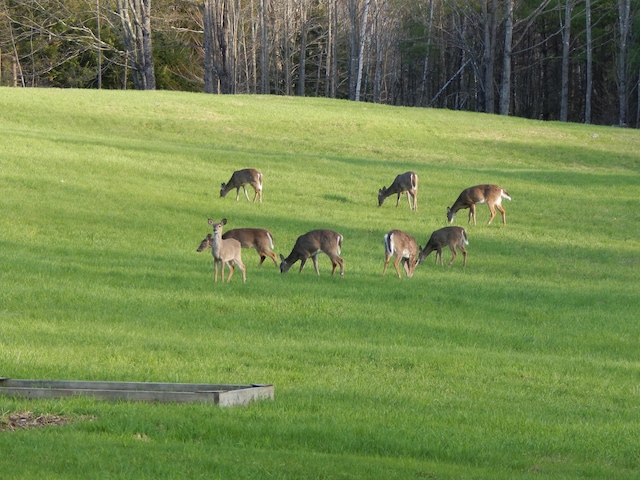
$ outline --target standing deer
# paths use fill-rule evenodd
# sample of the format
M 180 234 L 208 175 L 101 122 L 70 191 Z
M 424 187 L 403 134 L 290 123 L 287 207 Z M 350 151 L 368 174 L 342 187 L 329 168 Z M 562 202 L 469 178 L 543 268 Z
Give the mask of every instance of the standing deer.
M 394 194 L 397 194 L 396 208 L 398 206 L 401 195 L 406 192 L 407 194 L 407 199 L 411 210 L 417 210 L 417 201 L 418 177 L 416 173 L 410 171 L 397 176 L 389 188 L 383 187 L 379 190 L 378 197 L 379 206 L 381 206 L 386 198 Z M 411 200 L 413 197 L 413 206 Z
M 223 218 L 220 222 L 216 222 L 212 219 L 208 219 L 208 223 L 212 226 L 213 230 L 211 248 L 214 261 L 214 282 L 217 282 L 218 270 L 218 265 L 220 265 L 222 282 L 224 282 L 224 268 L 227 264 L 230 270 L 227 282 L 230 282 L 236 266 L 241 269 L 243 283 L 246 283 L 246 270 L 241 258 L 241 245 L 239 241 L 235 239 L 222 239 L 222 228 L 227 223 L 227 219 Z
M 248 202 L 249 199 L 246 188 L 246 183 L 252 186 L 255 192 L 253 202 L 258 198 L 260 203 L 262 203 L 262 173 L 255 169 L 243 169 L 233 172 L 233 173 L 229 181 L 221 184 L 220 197 L 225 197 L 229 191 L 235 188 L 237 190 L 236 195 L 236 201 L 238 201 L 240 187 L 242 187 Z
M 486 203 L 490 211 L 490 218 L 487 225 L 491 224 L 496 214 L 495 210 L 496 208 L 500 211 L 504 225 L 506 225 L 506 213 L 501 204 L 503 199 L 511 200 L 510 195 L 498 185 L 480 185 L 468 188 L 462 191 L 452 207 L 447 207 L 447 220 L 452 223 L 458 210 L 469 208 L 469 217 L 468 224 L 473 217 L 474 225 L 476 225 L 476 204 Z
M 276 267 L 278 267 L 277 257 L 273 250 L 273 239 L 272 235 L 268 230 L 255 228 L 242 228 L 238 229 L 233 229 L 226 232 L 222 235 L 222 239 L 234 238 L 240 242 L 242 248 L 254 248 L 260 256 L 259 266 L 261 266 L 267 256 L 272 258 Z M 196 251 L 201 252 L 211 247 L 213 239 L 212 235 L 208 234 Z
M 440 265 L 443 265 L 442 254 L 442 250 L 443 246 L 448 245 L 452 253 L 452 258 L 448 265 L 449 268 L 453 263 L 457 255 L 456 250 L 456 246 L 462 253 L 464 258 L 463 267 L 466 267 L 467 261 L 467 252 L 464 246 L 469 244 L 465 228 L 454 226 L 450 226 L 434 231 L 424 248 L 420 251 L 418 259 L 418 264 L 423 262 L 426 257 L 433 251 L 436 250 L 436 265 L 440 259 Z
M 401 261 L 407 276 L 411 278 L 413 275 L 418 262 L 419 247 L 414 238 L 406 233 L 399 230 L 392 230 L 384 235 L 385 255 L 385 261 L 382 275 L 385 275 L 391 255 L 395 256 L 394 266 L 399 279 L 401 275 L 398 265 Z
M 341 247 L 343 239 L 342 235 L 334 231 L 328 230 L 313 230 L 297 238 L 294 246 L 291 252 L 287 258 L 280 254 L 281 262 L 280 267 L 281 273 L 286 273 L 291 267 L 295 263 L 299 260 L 301 261 L 299 273 L 301 272 L 307 260 L 311 257 L 315 268 L 316 274 L 319 275 L 318 263 L 317 256 L 321 251 L 328 255 L 332 263 L 332 276 L 337 266 L 340 265 L 340 275 L 344 277 L 344 260 L 340 257 Z

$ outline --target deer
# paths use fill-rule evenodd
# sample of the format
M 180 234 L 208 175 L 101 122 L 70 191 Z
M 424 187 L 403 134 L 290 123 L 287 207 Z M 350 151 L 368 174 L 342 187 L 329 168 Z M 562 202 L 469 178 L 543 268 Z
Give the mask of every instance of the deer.
M 395 256 L 394 266 L 399 279 L 401 277 L 401 273 L 398 267 L 398 263 L 402 262 L 407 277 L 411 278 L 418 263 L 419 247 L 415 239 L 406 233 L 399 230 L 392 230 L 384 235 L 385 257 L 385 261 L 382 275 L 385 275 L 391 256 Z
M 268 256 L 274 261 L 274 265 L 278 267 L 277 255 L 272 251 L 273 247 L 273 236 L 268 230 L 256 228 L 241 228 L 229 230 L 222 235 L 222 239 L 234 238 L 240 242 L 242 248 L 254 248 L 260 257 L 259 267 L 260 267 Z M 212 234 L 207 234 L 200 244 L 196 252 L 201 252 L 211 247 L 213 239 Z
M 254 203 L 257 197 L 262 204 L 262 173 L 255 169 L 243 169 L 241 170 L 234 171 L 229 181 L 221 184 L 220 197 L 225 197 L 229 191 L 235 188 L 236 190 L 236 201 L 238 201 L 240 187 L 242 187 L 247 201 L 249 201 L 249 199 L 246 188 L 246 183 L 252 186 L 255 192 L 253 200 Z
M 344 277 L 344 261 L 340 256 L 343 239 L 343 235 L 331 230 L 320 229 L 311 231 L 298 237 L 292 250 L 287 258 L 280 254 L 281 263 L 280 266 L 281 273 L 286 273 L 291 267 L 295 263 L 299 260 L 301 261 L 299 272 L 301 272 L 307 260 L 311 257 L 315 268 L 316 274 L 319 275 L 318 262 L 317 257 L 320 252 L 324 252 L 331 259 L 332 265 L 332 275 L 334 275 L 337 266 L 340 265 L 340 276 Z
M 396 176 L 392 184 L 387 189 L 384 185 L 378 192 L 378 203 L 381 207 L 386 198 L 394 194 L 397 194 L 396 208 L 398 206 L 401 195 L 406 192 L 410 210 L 417 210 L 417 201 L 418 177 L 416 173 L 410 171 Z M 413 199 L 413 206 L 411 200 L 411 199 Z
M 442 248 L 447 244 L 452 252 L 452 258 L 448 265 L 449 268 L 454 262 L 457 256 L 456 247 L 462 252 L 464 258 L 463 267 L 467 266 L 467 252 L 465 248 L 468 243 L 466 231 L 464 228 L 456 226 L 448 226 L 435 231 L 432 234 L 424 248 L 421 249 L 418 258 L 418 264 L 422 263 L 432 251 L 436 250 L 436 265 L 440 260 L 440 265 L 443 266 L 442 253 Z
M 473 217 L 474 227 L 476 224 L 476 204 L 486 203 L 490 211 L 490 217 L 487 225 L 491 224 L 496 214 L 495 210 L 496 208 L 500 211 L 504 225 L 506 225 L 506 213 L 502 205 L 502 199 L 511 200 L 511 197 L 504 189 L 497 185 L 480 185 L 468 188 L 462 191 L 452 207 L 447 207 L 447 218 L 449 223 L 453 223 L 457 211 L 464 209 L 469 208 L 469 217 L 468 224 Z
M 240 269 L 242 274 L 243 283 L 246 283 L 246 270 L 241 258 L 241 243 L 237 240 L 232 238 L 226 239 L 222 239 L 222 232 L 223 226 L 227 224 L 227 219 L 223 218 L 220 222 L 216 222 L 212 219 L 208 219 L 208 224 L 212 226 L 213 230 L 211 245 L 212 255 L 214 259 L 214 282 L 217 282 L 218 270 L 218 265 L 220 265 L 222 282 L 224 282 L 224 268 L 226 264 L 230 270 L 227 282 L 230 282 L 236 266 Z

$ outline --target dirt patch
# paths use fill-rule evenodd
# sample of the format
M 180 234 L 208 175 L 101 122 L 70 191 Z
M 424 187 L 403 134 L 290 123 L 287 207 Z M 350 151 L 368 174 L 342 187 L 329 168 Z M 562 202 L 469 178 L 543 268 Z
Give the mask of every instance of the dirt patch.
M 38 415 L 28 411 L 19 413 L 11 413 L 0 415 L 0 431 L 11 431 L 45 427 L 56 426 L 64 426 L 72 420 L 68 417 L 50 414 Z

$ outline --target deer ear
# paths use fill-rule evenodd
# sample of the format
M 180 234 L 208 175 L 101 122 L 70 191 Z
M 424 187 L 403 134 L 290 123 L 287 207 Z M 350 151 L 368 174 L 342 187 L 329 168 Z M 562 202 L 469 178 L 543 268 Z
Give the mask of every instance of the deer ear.
M 284 256 L 282 255 L 284 254 L 280 254 L 280 258 L 283 263 L 285 260 Z
M 223 218 L 220 223 L 223 225 L 226 225 L 227 221 L 227 219 L 225 218 Z
M 207 239 L 211 240 L 212 238 L 212 234 L 210 233 L 207 234 Z
M 208 219 L 209 226 L 210 225 L 214 226 L 212 225 L 215 223 L 212 219 Z

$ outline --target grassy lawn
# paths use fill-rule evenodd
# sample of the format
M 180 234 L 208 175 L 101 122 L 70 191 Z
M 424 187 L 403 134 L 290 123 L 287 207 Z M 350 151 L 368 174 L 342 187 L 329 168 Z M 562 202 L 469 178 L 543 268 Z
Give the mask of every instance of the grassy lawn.
M 59 478 L 497 479 L 584 478 L 636 479 L 640 474 L 640 131 L 426 109 L 410 109 L 323 99 L 174 93 L 0 88 L 0 378 L 275 384 L 275 400 L 226 409 L 204 404 L 109 403 L 83 397 L 54 400 L 0 399 L 0 475 L 2 479 Z M 206 220 L 228 218 L 227 228 L 262 227 L 274 233 L 276 253 L 288 255 L 297 237 L 314 228 L 329 228 L 344 234 L 345 277 L 332 276 L 328 257 L 320 255 L 320 277 L 309 262 L 300 275 L 297 264 L 283 276 L 268 258 L 261 268 L 254 250 L 243 250 L 247 284 L 237 271 L 231 283 L 214 283 L 211 253 L 195 253 L 200 242 L 211 230 Z M 467 211 L 459 211 L 454 224 L 467 227 L 469 259 L 465 270 L 460 255 L 451 268 L 436 266 L 432 254 L 411 278 L 397 278 L 391 266 L 383 278 L 383 234 L 397 227 L 425 244 L 431 232 L 446 225 L 446 209 L 465 187 L 483 183 L 501 184 L 514 199 L 505 203 L 507 226 L 498 217 L 487 227 L 488 208 L 479 205 L 477 226 L 467 225 Z M 264 173 L 263 204 L 219 197 L 219 189 L 235 169 L 255 167 Z M 411 212 L 404 197 L 397 209 L 393 196 L 378 208 L 377 190 L 408 169 L 419 174 L 418 212 Z M 1 427 L 8 414 L 27 411 L 68 417 L 67 425 L 12 431 Z

